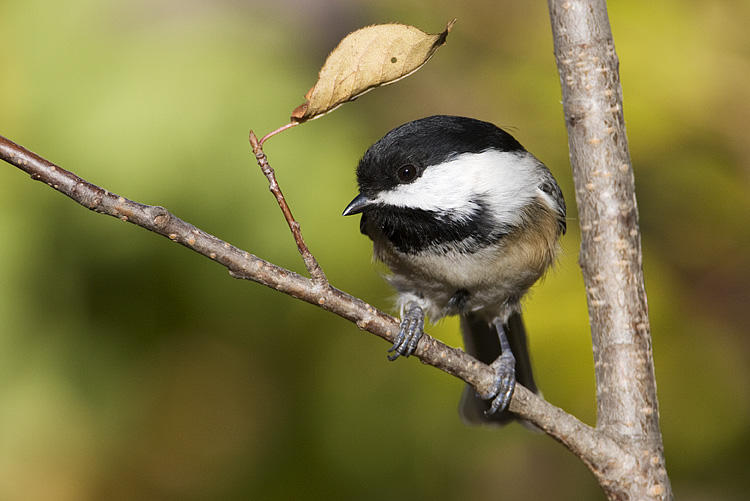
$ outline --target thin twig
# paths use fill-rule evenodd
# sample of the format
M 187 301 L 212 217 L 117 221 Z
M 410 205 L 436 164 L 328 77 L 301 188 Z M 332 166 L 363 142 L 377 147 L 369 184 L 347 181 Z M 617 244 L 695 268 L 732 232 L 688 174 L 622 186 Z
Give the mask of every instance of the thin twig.
M 272 137 L 284 131 L 300 124 L 300 122 L 293 121 L 267 134 L 261 138 L 258 142 L 261 148 L 266 141 Z
M 269 189 L 275 197 L 279 206 L 290 229 L 308 272 L 316 285 L 323 287 L 329 284 L 321 267 L 307 246 L 302 236 L 299 223 L 295 220 L 287 203 L 276 179 L 275 172 L 271 167 L 262 148 L 262 144 L 251 129 L 249 133 L 249 141 L 258 164 L 269 183 Z M 263 140 L 292 126 L 293 123 L 264 136 Z
M 392 343 L 400 327 L 397 320 L 363 301 L 331 286 L 320 288 L 311 280 L 255 256 L 197 228 L 172 214 L 163 207 L 140 204 L 96 186 L 10 141 L 0 135 L 0 158 L 28 173 L 35 180 L 41 181 L 87 208 L 99 213 L 113 216 L 161 235 L 219 263 L 228 269 L 232 277 L 254 281 L 331 312 Z M 523 419 L 533 423 L 567 447 L 587 464 L 601 468 L 617 469 L 617 460 L 623 453 L 621 447 L 605 434 L 587 425 L 517 384 L 509 409 Z M 494 383 L 494 370 L 459 349 L 450 347 L 425 333 L 420 342 L 414 355 L 424 363 L 433 366 L 470 384 L 480 393 L 489 393 Z

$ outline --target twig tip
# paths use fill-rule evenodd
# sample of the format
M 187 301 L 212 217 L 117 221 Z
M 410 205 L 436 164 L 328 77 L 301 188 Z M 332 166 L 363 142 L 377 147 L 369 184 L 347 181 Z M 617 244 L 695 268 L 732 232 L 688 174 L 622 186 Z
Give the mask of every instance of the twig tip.
M 253 150 L 253 152 L 257 152 L 260 148 L 262 143 L 259 142 L 252 128 L 249 132 L 249 141 L 251 146 Z

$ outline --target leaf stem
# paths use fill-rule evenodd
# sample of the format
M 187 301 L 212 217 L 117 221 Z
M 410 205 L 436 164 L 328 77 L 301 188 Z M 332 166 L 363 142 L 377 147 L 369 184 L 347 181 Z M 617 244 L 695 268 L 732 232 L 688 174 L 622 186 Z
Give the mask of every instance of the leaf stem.
M 269 139 L 274 136 L 301 123 L 302 122 L 293 121 L 273 131 L 268 133 L 264 136 L 258 141 L 259 147 L 262 148 L 263 144 Z

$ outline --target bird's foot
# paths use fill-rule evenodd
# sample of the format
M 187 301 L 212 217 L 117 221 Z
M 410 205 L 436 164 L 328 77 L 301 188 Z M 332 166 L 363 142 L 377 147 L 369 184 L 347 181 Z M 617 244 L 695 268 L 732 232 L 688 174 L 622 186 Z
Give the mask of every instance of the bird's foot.
M 389 352 L 388 359 L 393 362 L 400 356 L 409 357 L 416 349 L 417 345 L 423 334 L 424 322 L 424 313 L 421 307 L 413 303 L 408 303 L 404 309 L 401 320 L 399 333 L 393 345 L 388 351 Z
M 509 351 L 496 359 L 490 366 L 495 371 L 495 377 L 492 389 L 489 395 L 485 399 L 492 400 L 489 409 L 484 412 L 489 416 L 503 411 L 507 409 L 514 391 L 516 382 L 515 373 L 515 359 L 512 353 Z
M 501 346 L 501 355 L 489 366 L 495 371 L 495 377 L 492 389 L 488 395 L 481 397 L 487 400 L 492 400 L 489 409 L 484 412 L 489 416 L 506 410 L 509 405 L 516 385 L 515 364 L 515 358 L 512 352 L 506 335 L 504 326 L 502 321 L 497 318 L 494 322 Z

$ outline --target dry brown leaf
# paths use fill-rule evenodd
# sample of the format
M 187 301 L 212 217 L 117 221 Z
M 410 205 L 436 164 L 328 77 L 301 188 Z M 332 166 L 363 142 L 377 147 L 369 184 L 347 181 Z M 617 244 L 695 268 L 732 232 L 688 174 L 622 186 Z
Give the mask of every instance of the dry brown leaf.
M 355 99 L 361 95 L 376 87 L 390 84 L 415 72 L 425 64 L 439 47 L 443 45 L 456 19 L 452 19 L 446 26 L 445 30 L 438 34 L 427 34 L 412 26 L 400 24 L 374 25 L 360 29 L 346 36 L 330 54 L 320 71 L 318 81 L 305 95 L 306 101 L 292 112 L 291 121 L 301 122 L 320 117 L 344 103 Z

